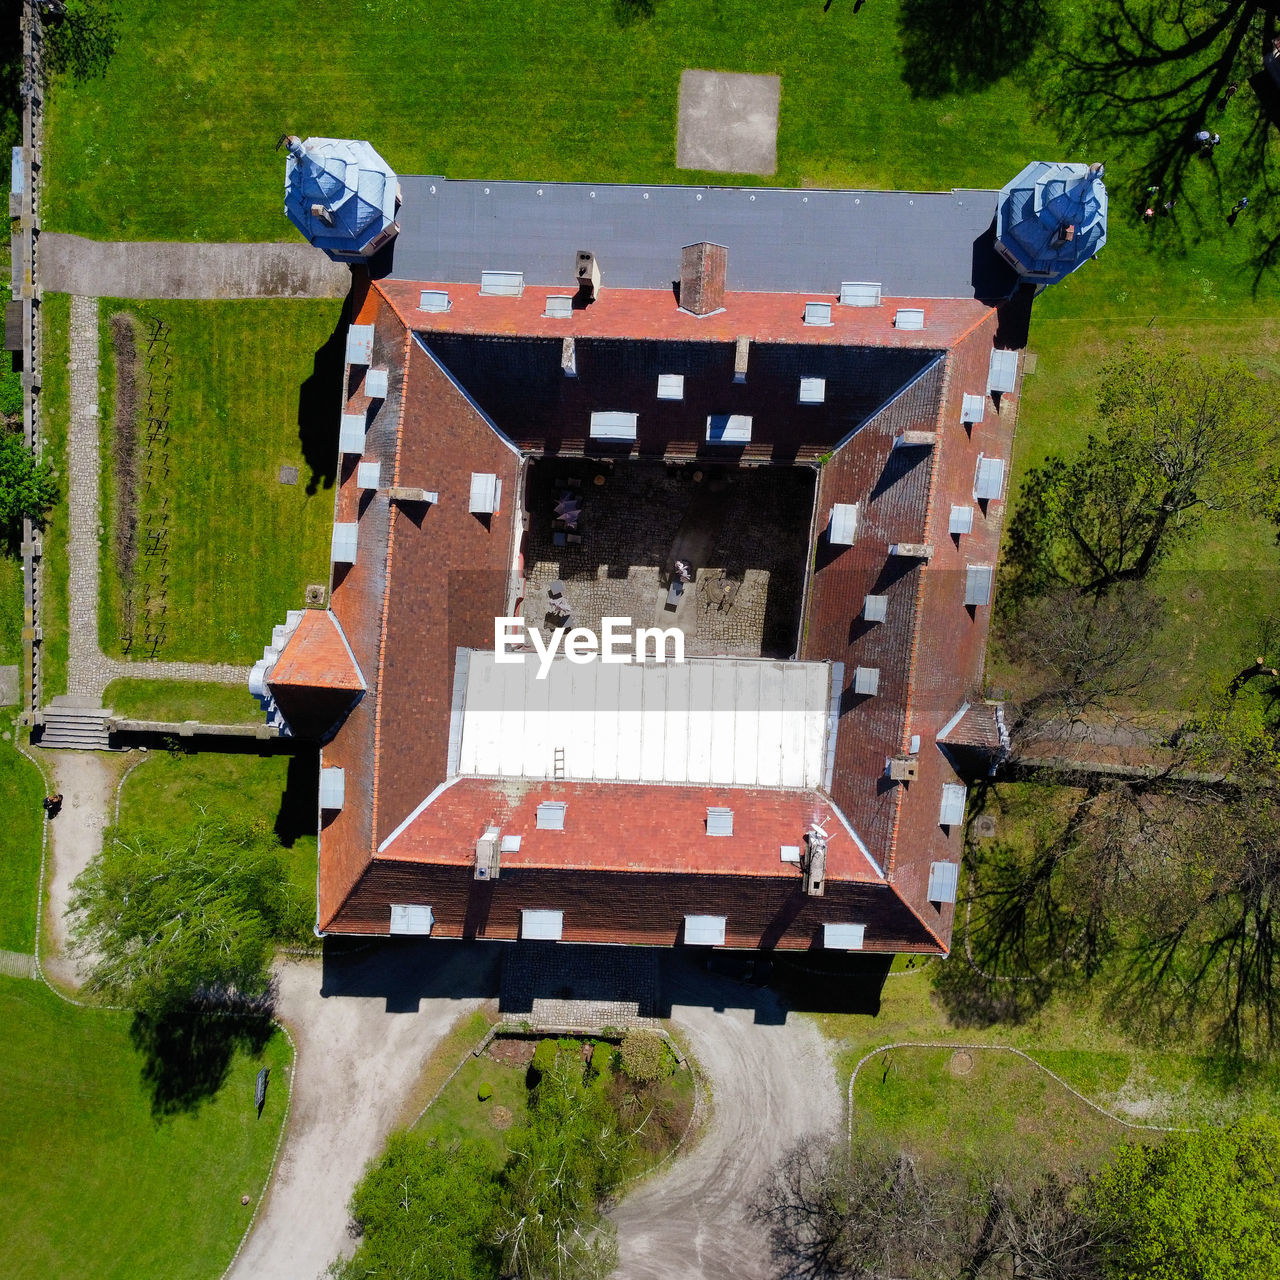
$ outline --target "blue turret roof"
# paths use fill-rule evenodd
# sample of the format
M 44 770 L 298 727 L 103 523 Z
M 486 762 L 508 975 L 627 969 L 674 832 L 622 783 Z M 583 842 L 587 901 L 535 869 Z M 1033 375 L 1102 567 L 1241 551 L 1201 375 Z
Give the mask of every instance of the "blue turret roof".
M 996 249 L 1021 275 L 1047 283 L 1057 282 L 1094 255 L 1106 242 L 1107 195 L 1101 165 L 1034 161 L 1000 191 L 997 203 Z
M 345 258 L 365 256 L 386 240 L 383 234 L 394 222 L 397 204 L 397 176 L 368 142 L 311 137 L 304 143 L 291 136 L 286 167 L 285 213 L 309 241 L 334 256 Z

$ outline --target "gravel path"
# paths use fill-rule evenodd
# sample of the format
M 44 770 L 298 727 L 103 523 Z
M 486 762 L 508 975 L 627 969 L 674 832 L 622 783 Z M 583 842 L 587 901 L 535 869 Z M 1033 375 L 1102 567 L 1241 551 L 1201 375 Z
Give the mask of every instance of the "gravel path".
M 457 1020 L 497 993 L 498 948 L 469 945 L 434 947 L 413 944 L 377 946 L 343 959 L 284 964 L 279 968 L 278 1016 L 291 1028 L 298 1051 L 289 1128 L 268 1200 L 242 1252 L 227 1273 L 228 1280 L 317 1280 L 335 1258 L 355 1247 L 346 1234 L 348 1199 L 368 1160 L 379 1154 L 389 1131 L 395 1126 L 428 1057 Z
M 668 1172 L 643 1185 L 614 1210 L 620 1253 L 618 1280 L 668 1280 L 672 1276 L 743 1280 L 773 1275 L 765 1233 L 747 1218 L 746 1210 L 763 1176 L 784 1151 L 805 1135 L 830 1132 L 838 1125 L 841 1107 L 829 1046 L 811 1021 L 786 1013 L 772 993 L 699 972 L 673 955 L 668 964 L 667 991 L 672 999 L 672 1020 L 681 1028 L 712 1089 L 714 1115 L 700 1143 L 672 1163 Z
M 39 241 L 41 285 L 45 290 L 99 297 L 148 299 L 171 298 L 340 298 L 350 287 L 350 267 L 330 261 L 324 253 L 301 240 L 284 243 L 251 243 L 101 242 L 70 234 L 43 232 Z

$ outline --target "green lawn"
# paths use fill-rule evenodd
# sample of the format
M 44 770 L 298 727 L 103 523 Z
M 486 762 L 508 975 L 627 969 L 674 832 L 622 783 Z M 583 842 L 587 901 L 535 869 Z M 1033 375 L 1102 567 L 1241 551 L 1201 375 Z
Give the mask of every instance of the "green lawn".
M 145 830 L 161 836 L 186 829 L 200 820 L 250 820 L 274 831 L 284 846 L 292 880 L 308 896 L 314 896 L 316 884 L 317 765 L 314 752 L 259 754 L 249 751 L 153 752 L 127 776 L 120 792 L 119 825 L 127 831 Z
M 327 551 L 333 503 L 331 488 L 341 371 L 318 381 L 326 389 L 315 404 L 313 364 L 339 321 L 342 307 L 337 302 L 211 302 L 103 303 L 103 324 L 120 307 L 135 307 L 144 322 L 160 320 L 169 326 L 172 387 L 168 441 L 156 444 L 149 483 L 145 459 L 138 472 L 139 549 L 134 590 L 139 602 L 148 587 L 154 600 L 164 595 L 163 642 L 153 652 L 159 658 L 252 663 L 288 610 L 303 607 L 305 586 L 328 581 Z M 153 656 L 135 610 L 132 650 L 124 646 L 130 632 L 118 606 L 121 590 L 109 537 L 104 542 L 99 631 L 106 651 L 138 657 Z M 141 533 L 164 525 L 168 535 L 167 581 L 161 558 L 147 554 Z M 298 469 L 296 485 L 279 483 L 282 464 Z
M 220 1093 L 197 1110 L 157 1120 L 140 1073 L 144 1060 L 131 1042 L 129 1015 L 71 1007 L 38 982 L 0 979 L 0 1175 L 0 1272 L 9 1280 L 43 1280 L 60 1275 L 105 1280 L 163 1277 L 167 1280 L 212 1280 L 229 1262 L 266 1180 L 284 1112 L 291 1052 L 282 1033 L 274 1033 L 260 1054 L 236 1053 Z M 255 1074 L 264 1064 L 273 1071 L 266 1106 L 259 1120 L 253 1108 Z
M 205 724 L 253 724 L 265 722 L 257 700 L 248 692 L 247 686 L 199 682 L 120 679 L 110 683 L 104 693 L 103 705 L 112 709 L 121 717 L 174 723 L 196 718 Z
M 486 1054 L 478 1058 L 469 1057 L 438 1099 L 415 1127 L 446 1142 L 463 1135 L 478 1139 L 490 1156 L 495 1173 L 502 1168 L 507 1158 L 506 1135 L 509 1127 L 524 1124 L 527 1114 L 526 1068 L 509 1066 L 495 1061 Z M 494 1125 L 494 1109 L 499 1105 L 511 1113 L 511 1126 L 500 1128 Z M 487 1084 L 492 1090 L 492 1097 L 482 1102 L 478 1096 L 481 1086 Z
M 0 814 L 5 815 L 0 827 L 0 949 L 32 953 L 34 946 L 43 817 L 41 801 L 45 793 L 44 781 L 38 768 L 15 748 L 12 739 L 16 730 L 10 709 L 0 711 L 0 724 L 9 739 L 0 741 Z
M 43 703 L 67 690 L 69 600 L 68 515 L 66 484 L 66 451 L 70 417 L 69 356 L 69 336 L 70 298 L 63 294 L 47 294 L 41 307 L 43 354 L 41 405 L 42 454 L 58 473 L 61 494 L 59 502 L 49 516 L 43 539 L 40 621 L 42 631 L 41 662 Z

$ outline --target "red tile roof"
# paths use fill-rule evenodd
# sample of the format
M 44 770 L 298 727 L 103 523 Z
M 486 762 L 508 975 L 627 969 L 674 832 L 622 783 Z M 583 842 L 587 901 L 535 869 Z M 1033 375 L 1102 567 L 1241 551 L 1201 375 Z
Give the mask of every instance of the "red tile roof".
M 365 689 L 365 682 L 336 620 L 328 611 L 308 610 L 304 614 L 270 673 L 269 682 L 274 692 L 285 685 L 319 689 L 326 688 L 357 691 Z

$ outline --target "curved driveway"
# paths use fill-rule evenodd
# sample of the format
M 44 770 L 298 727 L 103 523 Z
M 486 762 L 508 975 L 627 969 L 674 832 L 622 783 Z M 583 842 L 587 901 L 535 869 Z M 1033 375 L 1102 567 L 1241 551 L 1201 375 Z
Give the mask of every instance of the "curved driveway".
M 672 957 L 664 975 L 665 991 L 672 1004 L 671 1018 L 682 1030 L 709 1083 L 714 1112 L 699 1144 L 622 1201 L 611 1215 L 617 1224 L 620 1264 L 614 1275 L 620 1280 L 670 1280 L 674 1275 L 693 1280 L 752 1280 L 773 1275 L 766 1233 L 748 1218 L 747 1209 L 765 1173 L 784 1151 L 805 1135 L 832 1131 L 839 1123 L 841 1105 L 830 1048 L 812 1021 L 787 1012 L 772 993 L 700 972 Z

